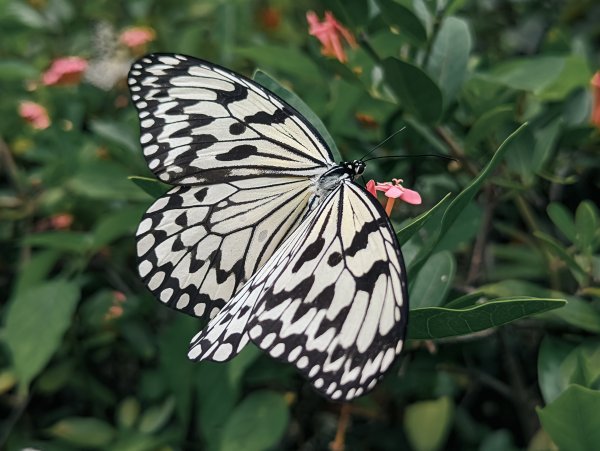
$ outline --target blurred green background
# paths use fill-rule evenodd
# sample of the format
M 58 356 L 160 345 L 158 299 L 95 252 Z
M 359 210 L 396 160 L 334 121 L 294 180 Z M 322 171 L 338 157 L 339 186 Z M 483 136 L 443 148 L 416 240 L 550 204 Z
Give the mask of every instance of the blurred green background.
M 593 1 L 443 0 L 302 1 L 146 0 L 78 2 L 67 0 L 0 0 L 0 321 L 0 449 L 76 450 L 80 449 L 131 450 L 328 450 L 600 450 L 600 217 L 596 203 L 600 196 L 600 75 L 592 81 L 600 56 L 600 5 Z M 257 67 L 278 81 L 259 74 L 258 79 L 285 97 L 293 90 L 307 105 L 289 100 L 303 112 L 314 111 L 330 133 L 344 159 L 358 158 L 379 141 L 406 126 L 374 155 L 442 154 L 456 161 L 427 158 L 370 161 L 365 177 L 380 182 L 402 177 L 405 186 L 421 192 L 422 206 L 400 205 L 392 215 L 408 267 L 411 301 L 409 339 L 402 357 L 372 393 L 345 406 L 321 399 L 292 367 L 273 361 L 251 346 L 228 364 L 194 363 L 186 359 L 189 340 L 203 324 L 157 303 L 136 277 L 134 235 L 140 216 L 162 189 L 158 183 L 128 176 L 151 177 L 140 152 L 137 118 L 124 79 L 132 61 L 148 51 L 179 52 L 206 59 L 250 76 Z M 306 15 L 311 10 L 322 20 L 326 10 L 356 39 L 351 47 L 338 27 L 333 29 L 344 51 L 335 58 L 309 31 Z

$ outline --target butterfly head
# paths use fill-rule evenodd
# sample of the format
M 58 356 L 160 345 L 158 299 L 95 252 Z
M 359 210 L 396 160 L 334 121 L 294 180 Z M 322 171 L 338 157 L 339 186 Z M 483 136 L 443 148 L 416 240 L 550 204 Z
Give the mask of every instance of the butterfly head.
M 344 170 L 352 179 L 360 175 L 364 172 L 366 165 L 362 160 L 355 160 L 342 162 L 341 161 L 340 165 Z

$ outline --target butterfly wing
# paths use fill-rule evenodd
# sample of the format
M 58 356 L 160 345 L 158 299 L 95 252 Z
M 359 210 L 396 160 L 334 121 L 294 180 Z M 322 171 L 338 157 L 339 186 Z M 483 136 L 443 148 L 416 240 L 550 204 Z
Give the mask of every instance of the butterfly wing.
M 133 64 L 128 79 L 133 100 L 140 116 L 142 149 L 149 167 L 160 180 L 172 184 L 207 184 L 256 177 L 287 175 L 309 177 L 321 174 L 325 168 L 334 165 L 331 153 L 315 129 L 293 108 L 280 98 L 249 79 L 208 62 L 182 55 L 150 54 Z
M 408 299 L 403 261 L 394 232 L 381 206 L 363 190 L 351 182 L 344 182 L 307 218 L 210 324 L 208 328 L 198 334 L 193 341 L 189 356 L 194 359 L 225 360 L 237 353 L 249 339 L 277 359 L 294 363 L 320 393 L 331 399 L 350 400 L 370 390 L 392 364 L 403 346 L 408 310 Z
M 142 149 L 149 167 L 161 180 L 178 186 L 156 201 L 142 219 L 137 234 L 137 249 L 140 275 L 150 290 L 163 302 L 172 307 L 200 317 L 213 317 L 238 289 L 268 258 L 306 213 L 308 199 L 316 191 L 312 178 L 317 177 L 333 164 L 331 153 L 313 127 L 287 103 L 245 77 L 204 61 L 182 55 L 152 54 L 141 59 L 132 66 L 128 81 L 140 119 Z

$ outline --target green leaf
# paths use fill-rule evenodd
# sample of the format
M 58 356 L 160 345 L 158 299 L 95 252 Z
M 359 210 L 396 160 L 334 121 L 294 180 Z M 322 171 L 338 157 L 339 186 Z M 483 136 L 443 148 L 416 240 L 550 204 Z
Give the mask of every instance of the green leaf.
M 563 307 L 567 302 L 559 299 L 545 299 L 522 297 L 521 298 L 495 299 L 475 306 L 458 309 L 453 309 L 438 307 L 431 307 L 411 310 L 408 326 L 408 339 L 436 339 L 460 335 L 466 335 L 490 328 L 499 326 L 527 316 Z
M 467 135 L 465 142 L 465 146 L 469 152 L 474 152 L 477 147 L 484 139 L 493 137 L 499 130 L 504 130 L 507 124 L 512 124 L 514 121 L 514 106 L 510 105 L 500 105 L 486 112 L 477 118 Z
M 106 245 L 121 237 L 134 235 L 141 218 L 146 208 L 134 205 L 103 217 L 99 219 L 92 233 L 94 247 L 98 248 Z
M 139 152 L 139 143 L 137 138 L 131 131 L 131 127 L 121 122 L 106 120 L 95 119 L 90 122 L 90 127 L 93 132 L 99 136 L 120 146 L 136 154 Z
M 410 305 L 411 309 L 415 309 L 425 307 L 437 307 L 443 303 L 453 283 L 456 269 L 456 263 L 453 255 L 449 251 L 444 251 L 432 255 L 424 265 L 410 286 Z
M 158 432 L 163 427 L 164 427 L 172 415 L 175 407 L 175 398 L 171 396 L 166 399 L 161 405 L 151 407 L 142 414 L 138 428 L 143 434 L 152 434 Z
M 551 160 L 551 157 L 554 151 L 561 131 L 563 127 L 563 122 L 561 117 L 544 126 L 536 129 L 534 133 L 535 137 L 535 145 L 532 160 L 532 169 L 537 172 L 541 171 L 546 163 Z
M 26 392 L 30 382 L 46 365 L 59 346 L 63 335 L 72 322 L 72 317 L 79 299 L 79 287 L 75 284 L 66 280 L 56 280 L 27 290 L 20 291 L 10 302 L 5 322 L 5 341 L 12 355 L 12 360 L 16 375 L 19 381 L 21 391 Z
M 382 63 L 385 75 L 386 82 L 396 96 L 402 108 L 408 113 L 412 114 L 418 119 L 426 123 L 434 123 L 440 118 L 442 111 L 442 94 L 439 88 L 431 78 L 422 70 L 416 66 L 400 60 L 396 58 L 387 58 Z
M 565 99 L 570 92 L 579 87 L 587 88 L 589 82 L 593 75 L 590 69 L 586 58 L 580 55 L 571 55 L 566 58 L 563 69 L 555 80 L 551 84 L 544 87 L 538 94 L 540 98 L 550 101 L 561 101 Z
M 242 57 L 249 58 L 259 66 L 265 66 L 270 69 L 274 69 L 295 77 L 299 77 L 306 82 L 322 83 L 322 79 L 320 73 L 318 65 L 310 58 L 296 48 L 263 44 L 259 46 L 247 47 L 239 47 L 235 49 L 235 53 Z
M 590 389 L 576 385 L 572 385 L 553 402 L 542 409 L 537 409 L 540 420 L 544 429 L 561 450 L 578 451 L 596 451 L 600 442 L 600 418 L 597 414 L 600 410 L 600 391 Z
M 314 113 L 310 107 L 305 103 L 295 94 L 285 88 L 269 75 L 261 70 L 257 70 L 254 74 L 253 78 L 256 82 L 277 95 L 295 109 L 311 123 L 324 140 L 331 151 L 336 161 L 342 161 L 339 151 L 333 139 L 325 126 L 318 116 Z
M 13 295 L 25 290 L 29 289 L 45 280 L 61 256 L 61 252 L 55 249 L 50 249 L 46 250 L 39 250 L 32 254 L 31 258 L 23 266 L 18 273 L 13 288 Z
M 70 231 L 49 231 L 37 233 L 27 236 L 24 240 L 25 243 L 32 246 L 36 246 L 81 254 L 90 250 L 93 243 L 93 237 L 87 233 Z
M 448 17 L 443 22 L 438 32 L 432 47 L 427 66 L 428 73 L 441 89 L 444 97 L 444 105 L 447 107 L 454 99 L 462 86 L 467 74 L 467 66 L 468 60 L 472 47 L 472 41 L 468 26 L 464 20 L 454 17 Z
M 0 80 L 6 81 L 13 80 L 21 81 L 37 77 L 39 75 L 39 71 L 33 66 L 23 61 L 3 58 L 0 62 Z
M 237 451 L 241 449 L 248 451 L 261 451 L 272 448 L 278 444 L 286 430 L 289 419 L 288 407 L 282 396 L 274 392 L 262 391 L 253 393 L 246 397 L 229 418 L 225 425 L 221 442 L 220 451 Z
M 514 89 L 529 91 L 536 93 L 541 92 L 557 79 L 565 66 L 566 59 L 564 57 L 546 56 L 539 56 L 533 57 L 529 57 L 516 59 L 497 66 L 491 72 L 486 75 L 487 79 L 503 84 Z
M 554 401 L 567 387 L 570 381 L 569 376 L 566 372 L 561 371 L 561 366 L 568 355 L 575 349 L 575 345 L 547 334 L 542 341 L 538 356 L 538 379 L 540 390 L 546 403 Z
M 501 297 L 524 295 L 541 298 L 561 298 L 566 300 L 567 304 L 562 308 L 558 310 L 546 313 L 542 316 L 546 319 L 556 319 L 587 331 L 594 333 L 600 333 L 600 313 L 588 302 L 578 297 L 554 290 L 551 290 L 532 283 L 519 280 L 509 280 L 511 279 L 478 287 L 480 291 L 490 296 Z
M 406 408 L 404 418 L 404 427 L 410 443 L 412 447 L 415 451 L 434 451 L 442 449 L 445 443 L 453 421 L 454 415 L 454 406 L 453 402 L 450 398 L 445 396 L 436 400 L 428 401 L 422 401 L 411 404 Z
M 527 128 L 515 138 L 512 144 L 513 150 L 507 154 L 506 159 L 508 168 L 514 173 L 518 174 L 518 175 L 524 188 L 531 187 L 535 180 L 535 171 L 532 148 L 534 149 L 536 141 L 531 128 Z
M 156 179 L 138 176 L 129 176 L 128 179 L 149 195 L 154 199 L 157 199 L 167 192 L 172 186 L 167 185 Z
M 409 279 L 421 267 L 443 236 L 445 235 L 461 213 L 473 199 L 486 179 L 491 175 L 496 167 L 511 147 L 516 137 L 520 135 L 527 126 L 527 123 L 522 125 L 507 138 L 497 150 L 492 158 L 481 172 L 451 203 L 445 212 L 435 237 L 429 240 L 421 249 L 411 264 L 411 268 L 409 271 Z
M 428 220 L 444 206 L 452 195 L 449 193 L 443 198 L 433 207 L 427 211 L 418 216 L 400 229 L 397 233 L 398 240 L 401 245 L 405 243 L 419 230 L 426 224 Z
M 118 405 L 116 415 L 117 424 L 118 424 L 120 428 L 128 429 L 132 429 L 136 423 L 138 421 L 141 409 L 140 402 L 135 398 L 130 396 L 126 398 Z
M 579 205 L 576 211 L 575 218 L 575 227 L 576 231 L 575 238 L 575 243 L 582 253 L 588 255 L 592 255 L 592 243 L 594 242 L 595 234 L 597 233 L 599 225 L 598 213 L 593 203 L 589 201 L 582 201 Z
M 575 223 L 572 215 L 566 207 L 560 203 L 556 202 L 551 202 L 547 208 L 547 213 L 554 224 L 567 239 L 574 243 L 576 238 L 576 232 Z
M 419 18 L 407 7 L 393 0 L 375 0 L 381 11 L 381 16 L 384 21 L 397 32 L 400 36 L 417 45 L 424 43 L 427 38 L 427 34 L 425 28 Z
M 115 434 L 113 427 L 104 421 L 96 418 L 78 417 L 69 417 L 61 420 L 50 427 L 47 431 L 50 435 L 61 439 L 71 444 L 79 447 L 94 448 L 103 448 L 109 445 L 113 441 Z
M 540 231 L 534 232 L 534 236 L 542 241 L 549 249 L 553 253 L 565 263 L 572 272 L 574 276 L 581 284 L 587 275 L 587 273 L 571 255 L 567 251 L 562 244 L 550 236 Z
M 107 200 L 111 201 L 120 200 L 143 201 L 147 200 L 146 195 L 133 188 L 128 180 L 128 176 L 123 167 L 113 162 L 103 161 L 95 161 L 84 166 L 65 184 L 73 193 L 96 200 Z

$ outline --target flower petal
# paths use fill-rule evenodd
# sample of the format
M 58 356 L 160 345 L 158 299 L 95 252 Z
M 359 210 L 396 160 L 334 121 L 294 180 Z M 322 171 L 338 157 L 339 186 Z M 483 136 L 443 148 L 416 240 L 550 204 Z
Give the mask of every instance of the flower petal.
M 418 205 L 422 203 L 422 200 L 420 194 L 416 191 L 404 188 L 404 191 L 402 197 L 401 195 L 401 200 L 407 203 L 414 205 Z
M 377 197 L 376 189 L 374 180 L 369 180 L 366 184 L 366 186 L 365 187 L 368 192 L 375 197 Z

